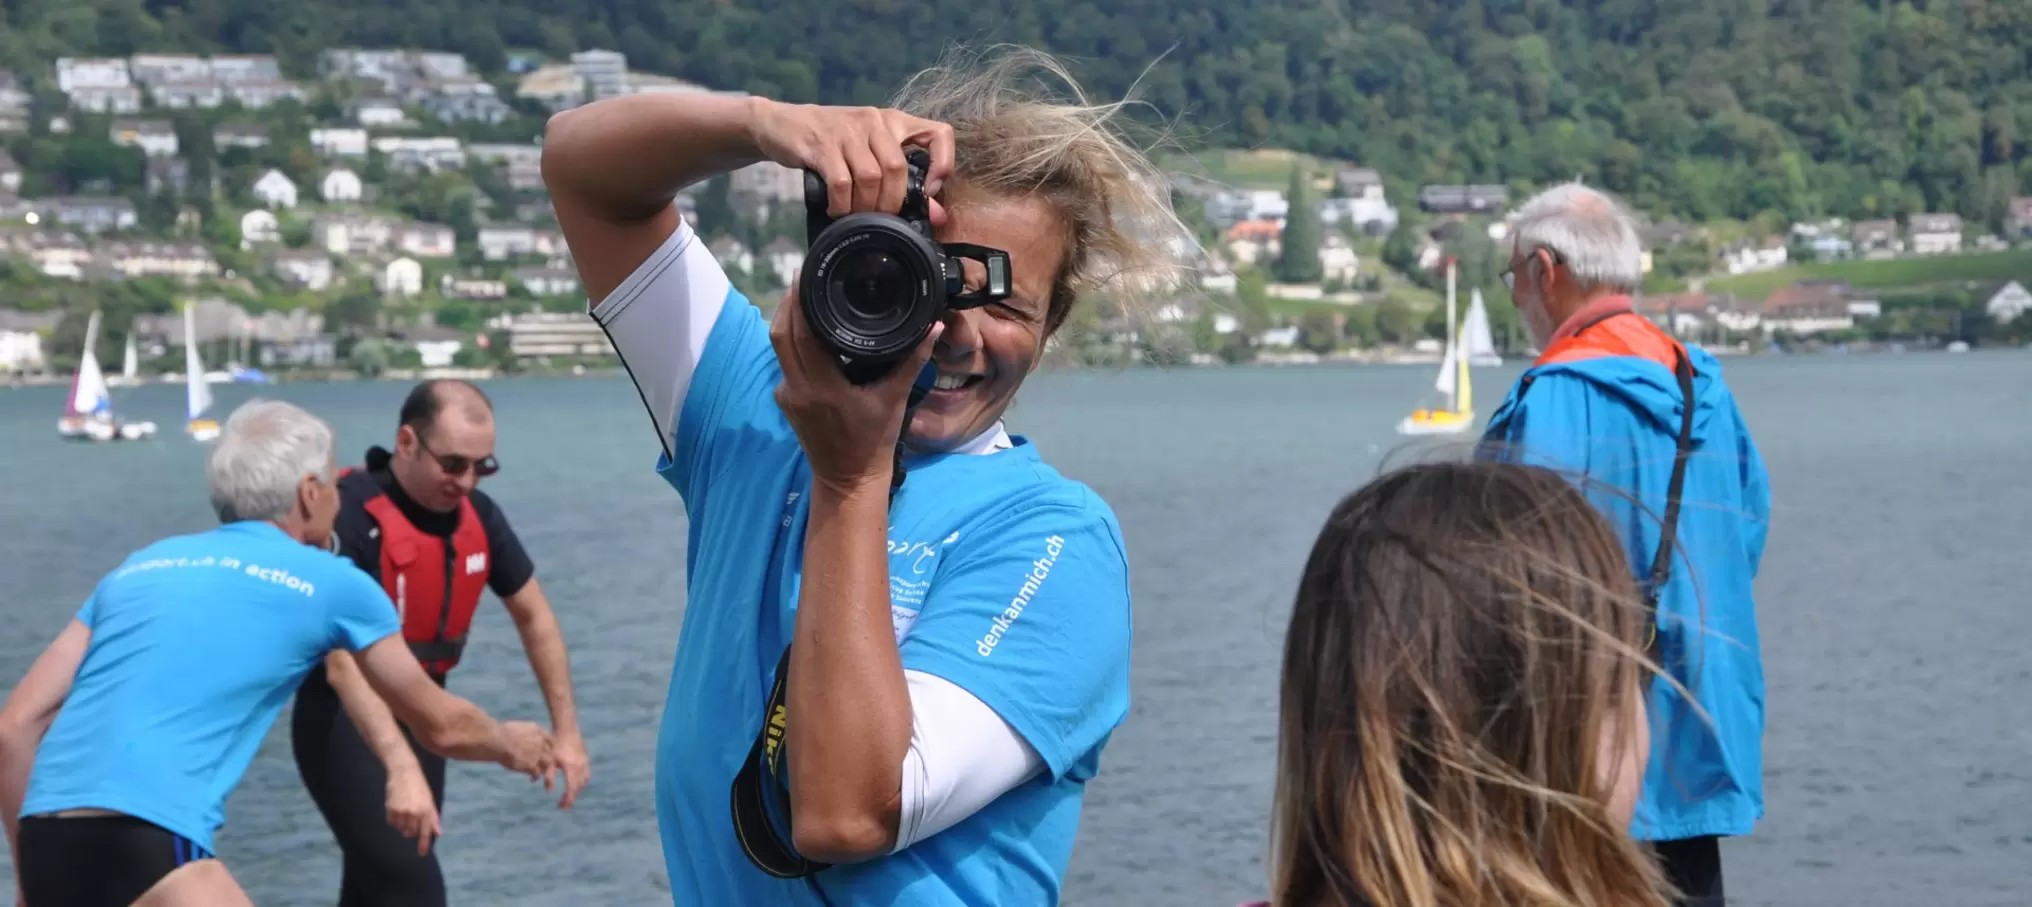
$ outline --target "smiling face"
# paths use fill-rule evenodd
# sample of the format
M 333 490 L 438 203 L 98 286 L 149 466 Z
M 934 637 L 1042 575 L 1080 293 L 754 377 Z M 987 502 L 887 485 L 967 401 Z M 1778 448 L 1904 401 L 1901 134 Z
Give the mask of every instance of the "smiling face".
M 1008 252 L 1011 270 L 1011 292 L 1005 300 L 947 314 L 932 358 L 939 370 L 938 384 L 917 409 L 906 438 L 909 446 L 923 452 L 951 450 L 978 436 L 999 420 L 1027 376 L 1041 360 L 1054 281 L 1068 250 L 1060 217 L 1041 199 L 965 196 L 954 200 L 943 226 L 936 231 L 937 241 L 972 243 Z M 981 264 L 967 261 L 968 288 L 978 288 L 985 276 Z

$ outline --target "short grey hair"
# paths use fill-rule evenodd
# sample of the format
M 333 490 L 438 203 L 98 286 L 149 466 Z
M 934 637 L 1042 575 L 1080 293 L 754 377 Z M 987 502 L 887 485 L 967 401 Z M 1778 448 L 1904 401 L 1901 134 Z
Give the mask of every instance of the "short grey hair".
M 1643 284 L 1642 245 L 1632 216 L 1621 203 L 1607 193 L 1571 181 L 1545 190 L 1522 204 L 1511 217 L 1515 251 L 1526 255 L 1542 247 L 1555 252 L 1579 285 L 1586 288 L 1605 287 L 1634 294 Z
M 237 407 L 226 421 L 207 458 L 206 469 L 212 504 L 220 520 L 226 523 L 247 520 L 277 520 L 286 516 L 296 500 L 298 484 L 306 476 L 314 476 L 321 482 L 331 482 L 335 456 L 335 437 L 328 424 L 297 406 L 281 401 L 256 398 Z

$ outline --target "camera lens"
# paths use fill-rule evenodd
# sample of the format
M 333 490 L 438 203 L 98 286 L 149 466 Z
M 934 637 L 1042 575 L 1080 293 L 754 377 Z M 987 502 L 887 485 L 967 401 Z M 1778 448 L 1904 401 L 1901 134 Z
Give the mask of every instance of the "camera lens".
M 903 262 L 889 250 L 868 249 L 850 255 L 838 265 L 831 280 L 830 295 L 842 305 L 857 330 L 873 333 L 889 330 L 904 319 L 913 307 L 916 282 Z

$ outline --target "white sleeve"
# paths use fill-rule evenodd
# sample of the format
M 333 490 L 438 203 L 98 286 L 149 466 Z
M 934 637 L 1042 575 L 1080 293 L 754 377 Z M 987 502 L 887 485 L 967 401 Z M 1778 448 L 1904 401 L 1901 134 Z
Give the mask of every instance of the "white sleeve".
M 677 229 L 627 279 L 590 312 L 604 330 L 649 411 L 666 456 L 674 456 L 676 424 L 694 371 L 701 360 L 705 343 L 731 292 L 731 282 L 692 227 L 679 217 Z
M 911 741 L 902 766 L 901 815 L 894 852 L 939 833 L 964 819 L 1044 770 L 1043 759 L 1014 729 L 986 704 L 954 683 L 929 673 L 905 670 L 913 716 Z

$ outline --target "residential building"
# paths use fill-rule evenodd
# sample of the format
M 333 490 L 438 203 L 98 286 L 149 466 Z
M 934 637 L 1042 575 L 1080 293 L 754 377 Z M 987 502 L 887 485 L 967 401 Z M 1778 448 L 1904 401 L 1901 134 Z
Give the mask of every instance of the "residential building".
M 148 93 L 156 106 L 174 109 L 186 109 L 191 108 L 212 109 L 223 105 L 228 97 L 227 85 L 212 78 L 206 77 L 197 79 L 159 82 L 149 85 Z
M 1744 240 L 1730 245 L 1722 251 L 1721 258 L 1726 270 L 1733 275 L 1779 268 L 1787 264 L 1789 253 L 1783 237 L 1774 235 L 1752 240 Z
M 2009 281 L 1987 294 L 1984 303 L 1984 311 L 1996 324 L 2007 324 L 2032 309 L 2032 294 L 2019 281 Z
M 95 259 L 97 263 L 124 278 L 173 277 L 190 281 L 219 275 L 221 268 L 208 249 L 198 244 L 149 241 L 108 243 L 97 252 Z
M 167 157 L 179 154 L 179 140 L 172 124 L 166 120 L 115 119 L 109 129 L 109 140 L 119 146 L 140 148 L 145 155 Z
M 27 129 L 32 103 L 32 95 L 22 87 L 14 72 L 0 68 L 0 132 L 21 132 Z
M 459 139 L 451 137 L 419 137 L 383 136 L 372 139 L 371 146 L 375 151 L 387 156 L 388 166 L 394 169 L 406 171 L 423 170 L 434 172 L 447 169 L 461 169 L 465 164 L 465 151 Z
M 298 201 L 298 191 L 295 183 L 278 170 L 269 169 L 251 186 L 251 191 L 255 198 L 271 210 L 294 208 Z
M 321 291 L 330 286 L 336 275 L 335 265 L 331 258 L 320 249 L 289 249 L 276 252 L 270 264 L 276 273 L 293 282 L 314 291 Z
M 312 245 L 324 249 L 330 254 L 341 257 L 379 254 L 393 247 L 402 222 L 396 218 L 345 214 L 329 214 L 315 218 L 312 223 Z
M 264 147 L 269 143 L 269 133 L 265 126 L 249 123 L 229 123 L 218 126 L 213 132 L 213 142 L 216 150 L 224 151 L 230 148 L 254 149 Z
M 364 184 L 358 175 L 351 170 L 343 167 L 339 167 L 326 171 L 320 181 L 320 195 L 323 200 L 330 203 L 343 203 L 360 201 L 364 196 Z
M 43 334 L 54 332 L 62 317 L 60 312 L 43 312 L 33 313 L 4 309 L 0 309 L 0 372 L 19 374 L 46 371 L 47 362 L 42 345 Z
M 504 317 L 499 325 L 508 331 L 510 339 L 510 355 L 518 359 L 539 359 L 551 357 L 613 357 L 615 352 L 605 333 L 591 317 L 583 313 L 532 312 Z
M 256 245 L 277 243 L 281 241 L 279 219 L 271 211 L 263 209 L 256 209 L 245 212 L 240 218 L 241 248 L 246 251 Z
M 502 122 L 513 114 L 512 109 L 499 97 L 493 84 L 474 78 L 441 82 L 434 86 L 430 94 L 423 99 L 422 107 L 441 122 L 475 121 L 493 124 Z
M 1854 328 L 1856 317 L 1874 317 L 1882 313 L 1879 301 L 1861 292 L 1842 279 L 1800 280 L 1774 292 L 1764 301 L 1762 323 L 1766 333 L 1784 332 L 1808 334 Z
M 184 195 L 189 193 L 189 162 L 181 157 L 152 157 L 147 160 L 145 171 L 145 188 L 150 195 Z
M 363 157 L 368 153 L 369 145 L 367 131 L 359 128 L 340 127 L 336 128 L 321 128 L 310 130 L 309 141 L 313 148 L 320 153 L 331 156 L 350 156 Z
M 83 197 L 68 197 L 50 200 L 46 205 L 49 215 L 57 225 L 76 228 L 91 233 L 126 230 L 134 227 L 139 220 L 131 201 L 121 198 Z
M 531 256 L 555 256 L 561 254 L 565 248 L 562 234 L 555 230 L 533 227 L 521 224 L 503 223 L 480 225 L 476 238 L 484 260 L 502 261 Z
M 2010 203 L 2005 225 L 2007 236 L 2015 240 L 2032 240 L 2032 196 L 2014 198 Z
M 1354 280 L 1359 273 L 1359 259 L 1355 251 L 1343 235 L 1337 232 L 1326 234 L 1317 249 L 1322 271 L 1322 282 L 1334 282 L 1345 284 Z
M 23 182 L 23 171 L 15 160 L 3 150 L 0 150 L 0 190 L 9 193 L 19 193 Z
M 594 49 L 571 54 L 570 59 L 574 70 L 586 86 L 588 101 L 595 101 L 627 94 L 627 67 L 625 55 L 615 51 Z
M 351 116 L 357 124 L 363 127 L 385 127 L 405 125 L 408 121 L 400 103 L 391 98 L 381 97 L 373 97 L 354 100 L 348 104 Z
M 521 268 L 514 272 L 515 279 L 530 295 L 539 297 L 575 295 L 581 292 L 581 284 L 575 271 L 561 268 Z
M 376 287 L 384 294 L 394 296 L 415 296 L 421 294 L 423 287 L 423 272 L 420 263 L 410 257 L 397 257 L 382 264 L 376 271 L 375 280 Z
M 586 101 L 586 83 L 573 66 L 565 64 L 554 64 L 540 67 L 522 76 L 518 82 L 516 97 L 541 104 L 554 113 L 579 106 Z
M 1500 185 L 1477 184 L 1473 185 L 1429 185 L 1421 187 L 1419 199 L 1421 208 L 1432 213 L 1455 214 L 1491 214 L 1502 208 L 1508 201 L 1507 188 Z
M 47 276 L 64 279 L 81 280 L 93 262 L 92 250 L 86 241 L 71 231 L 31 230 L 9 236 L 7 247 L 10 255 L 28 260 Z
M 1896 221 L 1888 219 L 1857 221 L 1851 231 L 1854 251 L 1866 259 L 1882 259 L 1894 257 L 1904 251 L 1904 241 L 1901 236 Z
M 401 251 L 413 256 L 424 258 L 449 258 L 454 256 L 456 251 L 456 237 L 453 228 L 440 224 L 417 222 L 405 225 L 398 234 L 396 244 Z
M 803 246 L 779 235 L 765 246 L 763 252 L 764 263 L 769 275 L 775 279 L 776 286 L 789 287 L 797 277 L 802 267 L 806 251 Z
M 1959 215 L 1948 213 L 1927 213 L 1912 215 L 1909 222 L 1909 236 L 1913 253 L 1918 255 L 1952 254 L 1961 251 L 1963 223 Z
M 505 299 L 508 294 L 508 285 L 506 281 L 498 278 L 476 277 L 457 277 L 447 274 L 440 278 L 440 293 L 447 298 L 454 299 L 483 300 L 496 300 Z
M 736 204 L 753 204 L 767 207 L 780 204 L 802 205 L 804 198 L 803 170 L 784 166 L 771 161 L 762 161 L 729 173 L 728 194 L 736 199 Z
M 723 268 L 744 274 L 753 274 L 755 270 L 756 260 L 745 244 L 736 239 L 726 236 L 719 236 L 709 242 L 708 247 L 714 260 L 720 263 Z

